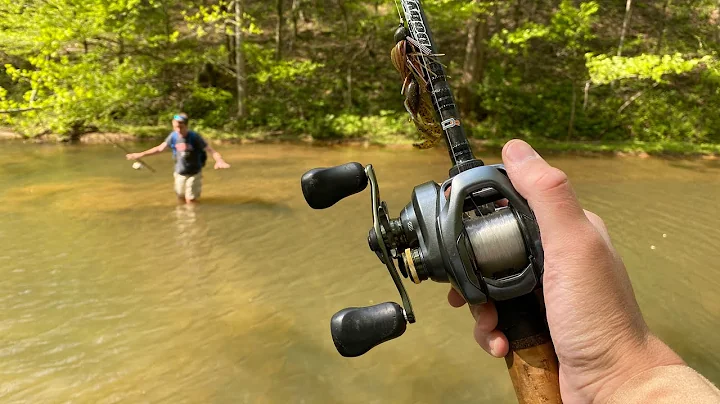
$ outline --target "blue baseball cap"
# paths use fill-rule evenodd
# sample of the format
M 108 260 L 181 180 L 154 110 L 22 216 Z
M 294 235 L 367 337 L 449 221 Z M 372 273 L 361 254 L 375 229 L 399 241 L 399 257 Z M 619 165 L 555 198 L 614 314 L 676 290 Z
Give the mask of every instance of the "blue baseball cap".
M 179 115 L 175 115 L 173 118 L 173 120 L 174 120 L 181 123 L 185 123 L 187 120 L 188 119 L 183 116 Z

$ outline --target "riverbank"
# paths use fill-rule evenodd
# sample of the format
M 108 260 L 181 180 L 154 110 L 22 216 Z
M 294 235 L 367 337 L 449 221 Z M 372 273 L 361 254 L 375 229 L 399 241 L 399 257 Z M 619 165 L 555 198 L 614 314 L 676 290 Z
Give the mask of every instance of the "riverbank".
M 586 156 L 601 155 L 612 155 L 620 157 L 636 157 L 640 158 L 663 157 L 701 158 L 707 160 L 720 160 L 720 144 L 695 144 L 679 142 L 642 142 L 636 141 L 614 142 L 600 142 L 558 141 L 542 138 L 524 138 L 540 152 L 558 154 L 569 154 Z M 249 131 L 240 136 L 222 131 L 203 129 L 201 134 L 214 144 L 301 144 L 317 147 L 360 147 L 365 148 L 374 147 L 400 149 L 410 149 L 415 141 L 404 136 L 385 136 L 381 138 L 366 137 L 318 139 L 309 136 L 299 137 L 279 131 Z M 168 129 L 164 127 L 137 127 L 129 130 L 87 133 L 80 137 L 79 142 L 85 144 L 122 143 L 136 143 L 161 142 L 167 135 Z M 19 140 L 32 143 L 54 143 L 67 141 L 57 135 L 44 135 L 32 138 L 26 138 L 9 130 L 0 128 L 0 140 Z M 509 139 L 469 139 L 474 149 L 481 150 L 500 150 Z M 443 142 L 437 147 L 443 147 Z
M 0 128 L 0 140 L 14 140 L 23 139 L 23 137 L 11 131 Z
M 695 157 L 707 160 L 720 160 L 720 144 L 695 144 L 669 141 L 663 142 L 644 142 L 636 141 L 614 142 L 602 142 L 590 141 L 586 142 L 558 141 L 540 138 L 525 139 L 532 144 L 535 149 L 542 152 L 583 155 L 614 155 L 620 157 L 626 157 L 630 156 L 642 158 L 655 157 Z M 476 143 L 484 147 L 500 149 L 508 140 L 474 140 L 470 143 Z

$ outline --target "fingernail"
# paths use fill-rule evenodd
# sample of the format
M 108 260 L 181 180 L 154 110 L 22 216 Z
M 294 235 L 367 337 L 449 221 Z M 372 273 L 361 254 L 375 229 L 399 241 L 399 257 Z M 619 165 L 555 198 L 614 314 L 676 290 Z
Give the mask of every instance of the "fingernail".
M 510 162 L 515 163 L 520 163 L 526 160 L 539 157 L 538 153 L 528 144 L 521 140 L 512 140 L 508 145 L 506 150 L 505 155 Z

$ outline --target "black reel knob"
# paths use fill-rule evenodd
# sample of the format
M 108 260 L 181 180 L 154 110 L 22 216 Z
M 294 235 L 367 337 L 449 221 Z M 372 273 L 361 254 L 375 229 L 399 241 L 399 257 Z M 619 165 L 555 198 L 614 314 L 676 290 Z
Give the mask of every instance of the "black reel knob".
M 309 171 L 302 176 L 301 181 L 301 185 L 304 197 L 309 206 L 314 209 L 325 209 L 330 207 L 344 198 L 363 191 L 367 187 L 368 179 L 364 167 L 358 163 L 348 163 L 343 165 L 329 168 L 317 168 Z
M 407 321 L 402 307 L 396 303 L 387 302 L 372 306 L 357 308 L 347 308 L 335 314 L 331 320 L 331 333 L 336 348 L 343 357 L 356 357 L 362 355 L 378 345 L 401 336 L 406 330 Z

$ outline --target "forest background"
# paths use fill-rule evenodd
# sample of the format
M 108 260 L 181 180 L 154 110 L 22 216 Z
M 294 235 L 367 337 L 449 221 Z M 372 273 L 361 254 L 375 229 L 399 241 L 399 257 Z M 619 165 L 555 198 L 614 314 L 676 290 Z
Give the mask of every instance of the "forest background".
M 212 139 L 362 140 L 381 144 L 411 142 L 418 136 L 402 104 L 401 79 L 390 60 L 394 31 L 400 22 L 396 6 L 391 0 L 0 0 L 0 127 L 27 138 L 52 137 L 62 140 L 78 140 L 88 132 L 121 132 L 142 138 L 166 135 L 172 114 L 183 110 L 193 118 L 193 127 Z M 720 101 L 718 52 L 720 45 L 720 0 L 590 1 L 566 0 L 515 0 L 493 1 L 423 0 L 423 4 L 470 137 L 493 143 L 519 137 L 567 148 L 606 147 L 667 151 L 720 152 L 720 116 L 713 112 Z

